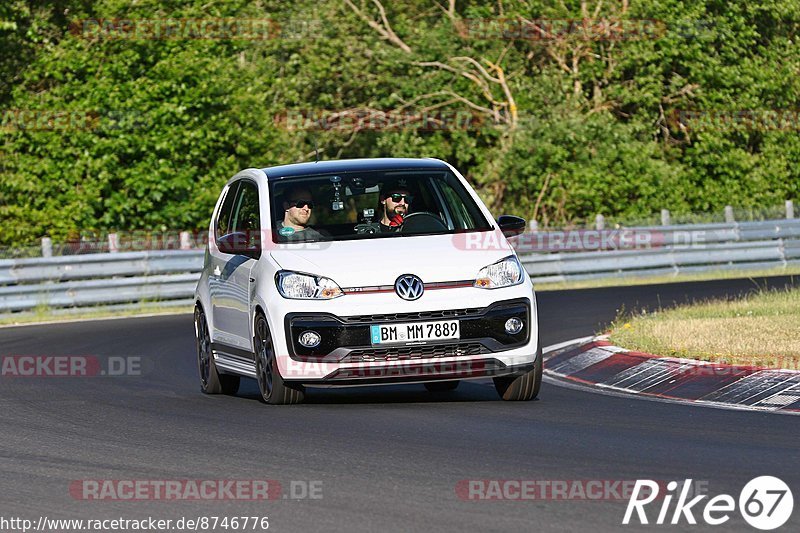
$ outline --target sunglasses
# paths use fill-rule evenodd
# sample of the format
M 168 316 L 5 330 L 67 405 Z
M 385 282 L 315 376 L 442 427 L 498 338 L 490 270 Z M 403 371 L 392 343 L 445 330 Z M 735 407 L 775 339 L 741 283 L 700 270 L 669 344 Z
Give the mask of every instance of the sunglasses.
M 405 200 L 405 203 L 410 204 L 413 200 L 415 196 L 408 194 L 403 194 L 395 193 L 388 196 L 394 203 L 398 203 L 402 200 Z
M 314 208 L 314 202 L 311 200 L 294 200 L 289 202 L 289 206 L 292 207 L 303 208 L 307 206 L 310 210 Z

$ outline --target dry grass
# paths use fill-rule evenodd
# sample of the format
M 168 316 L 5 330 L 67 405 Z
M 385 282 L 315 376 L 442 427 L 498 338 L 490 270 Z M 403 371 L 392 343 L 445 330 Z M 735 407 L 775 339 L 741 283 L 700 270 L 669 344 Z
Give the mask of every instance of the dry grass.
M 673 356 L 739 364 L 800 369 L 800 288 L 787 291 L 770 291 L 758 293 L 741 300 L 729 301 L 713 301 L 640 315 L 618 320 L 614 324 L 611 335 L 612 342 L 626 348 L 666 356 Z
M 181 306 L 173 306 L 165 307 L 152 302 L 146 302 L 124 309 L 119 309 L 104 307 L 91 307 L 71 313 L 59 313 L 55 310 L 43 307 L 30 312 L 0 315 L 0 327 L 7 326 L 22 325 L 42 323 L 61 322 L 109 318 L 121 318 L 162 314 L 167 315 L 189 313 L 193 311 L 193 305 Z
M 725 279 L 741 279 L 776 276 L 790 276 L 800 275 L 800 267 L 793 266 L 791 267 L 777 267 L 769 269 L 750 269 L 713 271 L 652 276 L 631 273 L 612 277 L 590 280 L 546 283 L 535 282 L 534 285 L 537 292 L 556 290 L 566 290 L 603 287 L 644 285 Z

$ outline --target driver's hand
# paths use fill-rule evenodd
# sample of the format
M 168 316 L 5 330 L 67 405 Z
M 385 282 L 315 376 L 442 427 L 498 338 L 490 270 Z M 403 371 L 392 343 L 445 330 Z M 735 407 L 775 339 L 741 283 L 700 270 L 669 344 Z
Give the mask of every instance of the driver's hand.
M 403 223 L 403 216 L 400 214 L 395 214 L 394 216 L 389 219 L 390 222 L 389 226 L 392 227 L 397 227 L 402 225 Z

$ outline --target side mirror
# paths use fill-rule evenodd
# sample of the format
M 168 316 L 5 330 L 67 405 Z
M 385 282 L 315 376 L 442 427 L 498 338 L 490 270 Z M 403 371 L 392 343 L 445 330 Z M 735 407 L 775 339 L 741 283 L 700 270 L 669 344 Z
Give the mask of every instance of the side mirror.
M 511 215 L 501 215 L 497 220 L 498 226 L 506 237 L 518 235 L 525 231 L 526 225 L 526 220 L 523 218 Z
M 234 232 L 223 236 L 216 240 L 217 244 L 220 251 L 227 254 L 238 255 L 243 255 L 255 259 L 260 258 L 260 249 L 256 246 L 250 246 L 248 243 L 248 235 L 243 232 Z

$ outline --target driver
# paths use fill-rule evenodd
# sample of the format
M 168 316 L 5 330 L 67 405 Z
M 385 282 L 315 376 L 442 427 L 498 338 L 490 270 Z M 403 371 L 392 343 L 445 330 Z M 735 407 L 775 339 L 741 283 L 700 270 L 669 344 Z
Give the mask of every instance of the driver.
M 396 232 L 401 229 L 404 219 L 408 212 L 410 205 L 414 197 L 410 194 L 406 184 L 406 180 L 400 180 L 389 186 L 381 192 L 379 212 L 381 214 L 380 227 L 382 233 Z
M 283 221 L 278 223 L 278 234 L 288 241 L 295 241 L 318 240 L 323 236 L 308 225 L 314 206 L 312 195 L 308 188 L 298 186 L 294 186 L 287 191 L 283 202 L 284 216 Z

